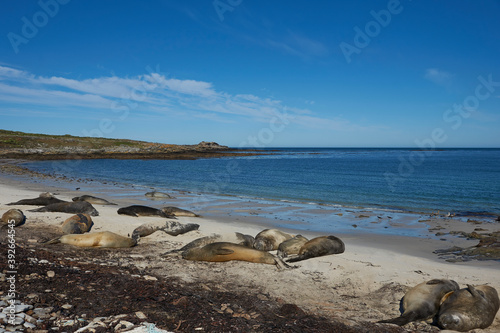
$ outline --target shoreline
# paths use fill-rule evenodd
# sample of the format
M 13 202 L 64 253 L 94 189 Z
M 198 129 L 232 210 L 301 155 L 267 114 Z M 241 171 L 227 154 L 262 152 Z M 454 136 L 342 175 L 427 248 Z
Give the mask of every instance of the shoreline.
M 164 283 L 168 281 L 178 281 L 178 287 L 200 286 L 210 293 L 231 292 L 248 295 L 281 304 L 294 304 L 307 313 L 338 321 L 352 328 L 374 325 L 382 332 L 405 332 L 409 331 L 436 332 L 436 327 L 421 322 L 409 324 L 401 329 L 374 322 L 399 315 L 399 301 L 409 287 L 434 278 L 447 278 L 456 280 L 460 286 L 486 284 L 500 290 L 500 263 L 496 261 L 474 261 L 451 263 L 439 258 L 432 251 L 437 248 L 447 248 L 453 244 L 472 245 L 478 242 L 450 235 L 445 242 L 438 239 L 376 234 L 361 226 L 345 233 L 329 231 L 342 239 L 346 245 L 346 253 L 310 259 L 300 263 L 298 268 L 278 272 L 273 266 L 243 262 L 212 263 L 187 261 L 178 256 L 163 256 L 164 252 L 180 247 L 197 238 L 212 234 L 236 231 L 255 236 L 258 232 L 267 227 L 277 227 L 274 217 L 269 218 L 263 211 L 245 210 L 231 200 L 205 201 L 206 211 L 194 211 L 202 217 L 178 217 L 180 223 L 199 223 L 199 230 L 174 237 L 158 232 L 141 239 L 138 246 L 128 249 L 80 249 L 62 244 L 50 245 L 40 243 L 41 233 L 46 232 L 57 233 L 62 222 L 71 215 L 62 213 L 40 213 L 28 212 L 34 207 L 22 206 L 6 206 L 5 203 L 38 196 L 39 192 L 52 191 L 58 193 L 57 197 L 69 201 L 74 195 L 91 194 L 116 202 L 118 206 L 95 206 L 101 214 L 94 218 L 93 232 L 108 230 L 123 235 L 130 234 L 138 225 L 159 219 L 154 217 L 133 217 L 116 214 L 117 207 L 133 204 L 143 204 L 155 207 L 170 205 L 190 209 L 196 194 L 170 191 L 177 199 L 153 201 L 144 196 L 145 188 L 133 188 L 111 184 L 100 184 L 62 180 L 29 179 L 25 176 L 0 176 L 0 211 L 18 207 L 24 211 L 28 219 L 25 225 L 15 229 L 29 239 L 27 246 L 37 253 L 53 252 L 61 259 L 70 257 L 108 255 L 107 261 L 116 265 L 128 262 L 142 273 Z M 417 217 L 416 228 L 428 230 L 421 225 L 441 224 L 447 228 L 467 227 L 472 230 L 475 226 L 469 223 L 451 219 L 444 221 L 419 222 Z M 293 228 L 296 224 L 289 223 L 290 228 L 278 228 L 299 233 L 311 238 L 326 233 Z M 500 330 L 500 315 L 489 329 L 475 331 L 492 333 Z M 390 225 L 403 229 L 402 221 L 397 220 Z M 197 295 L 203 291 L 197 291 L 188 302 L 198 302 Z M 165 324 L 159 328 L 177 331 L 174 326 Z M 68 297 L 72 297 L 72 291 L 64 291 Z M 284 211 L 294 215 L 287 206 Z M 72 266 L 84 264 L 73 261 Z M 144 310 L 147 316 L 156 317 Z M 30 294 L 26 289 L 22 294 Z

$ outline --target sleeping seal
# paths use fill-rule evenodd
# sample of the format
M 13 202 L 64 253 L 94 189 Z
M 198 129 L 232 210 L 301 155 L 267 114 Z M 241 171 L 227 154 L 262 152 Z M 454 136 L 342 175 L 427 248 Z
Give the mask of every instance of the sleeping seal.
M 214 234 L 210 236 L 203 237 L 196 239 L 179 249 L 172 250 L 163 254 L 166 254 L 178 252 L 182 252 L 188 250 L 192 248 L 202 247 L 208 244 L 219 242 L 227 242 L 236 244 L 244 246 L 249 248 L 253 248 L 254 237 L 237 232 L 232 233 L 220 234 Z
M 282 258 L 286 257 L 291 254 L 298 254 L 302 246 L 309 240 L 301 235 L 296 235 L 296 236 L 290 239 L 283 242 L 278 246 L 278 250 L 277 255 Z
M 492 323 L 499 309 L 500 305 L 499 297 L 497 291 L 492 287 L 484 285 L 474 287 L 469 284 L 467 288 L 452 292 L 442 303 L 439 311 L 438 324 L 443 329 L 459 331 L 463 332 L 479 328 L 483 329 L 489 327 Z
M 30 199 L 23 199 L 19 201 L 7 204 L 8 205 L 28 205 L 45 206 L 50 205 L 48 204 L 60 203 L 66 202 L 66 201 L 55 198 L 53 194 L 48 192 L 45 192 L 40 194 L 38 198 Z
M 402 300 L 402 304 L 403 314 L 399 317 L 387 320 L 379 321 L 379 323 L 389 323 L 401 326 L 413 321 L 422 320 L 426 320 L 434 317 L 438 312 L 441 300 L 447 293 L 458 290 L 459 288 L 458 284 L 452 280 L 440 279 L 434 279 L 427 282 L 421 283 L 409 290 L 404 296 Z
M 79 201 L 75 202 L 66 202 L 51 204 L 41 208 L 29 211 L 34 212 L 60 212 L 77 214 L 79 213 L 84 214 L 88 214 L 92 216 L 98 216 L 99 214 L 97 210 L 89 203 L 85 201 Z
M 63 234 L 82 234 L 88 232 L 93 227 L 93 222 L 89 214 L 77 214 L 67 219 L 66 219 L 61 227 Z
M 125 237 L 112 232 L 106 231 L 101 232 L 81 234 L 72 234 L 64 235 L 58 238 L 49 241 L 45 244 L 55 244 L 60 243 L 73 245 L 81 247 L 92 247 L 115 248 L 126 248 L 135 246 L 137 242 L 131 238 Z
M 151 207 L 139 205 L 131 205 L 133 206 L 124 207 L 117 210 L 118 214 L 125 215 L 127 215 L 136 217 L 141 216 L 158 216 L 167 218 L 171 218 L 172 216 L 173 215 L 169 215 L 161 210 Z
M 16 227 L 24 224 L 26 220 L 26 217 L 22 211 L 18 209 L 10 209 L 2 215 L 1 220 L 5 225 L 12 224 L 13 222 L 13 226 Z
M 298 255 L 292 258 L 287 260 L 287 262 L 295 262 L 311 258 L 334 254 L 339 254 L 345 252 L 345 246 L 342 240 L 335 236 L 331 235 L 329 236 L 323 236 L 315 238 L 305 243 L 300 249 Z
M 151 191 L 153 192 L 148 192 L 144 195 L 146 196 L 155 199 L 174 199 L 176 198 L 166 193 L 155 191 Z
M 198 230 L 199 226 L 200 225 L 191 223 L 189 224 L 183 224 L 179 222 L 175 221 L 165 220 L 167 221 L 158 221 L 144 224 L 138 227 L 133 231 L 132 236 L 133 239 L 137 240 L 141 237 L 147 236 L 159 230 L 160 230 L 170 235 L 175 236 L 186 233 L 193 230 Z
M 292 238 L 293 236 L 287 233 L 281 231 L 277 229 L 265 229 L 257 234 L 255 238 L 254 248 L 258 250 L 266 251 L 270 251 L 277 250 L 279 245 L 283 242 Z
M 170 207 L 163 207 L 162 210 L 165 213 L 169 215 L 177 216 L 177 217 L 181 216 L 192 217 L 198 217 L 200 216 L 188 210 L 186 210 L 176 207 L 168 206 Z
M 84 201 L 88 202 L 92 204 L 103 205 L 117 205 L 114 203 L 112 203 L 104 199 L 89 195 L 85 195 L 81 196 L 72 198 L 72 201 L 76 202 L 77 201 Z
M 290 266 L 286 264 L 279 258 L 267 252 L 249 248 L 241 245 L 227 242 L 217 242 L 209 244 L 202 247 L 197 247 L 186 250 L 182 254 L 182 258 L 189 260 L 217 262 L 225 262 L 234 260 L 275 265 L 280 269 L 285 268 L 290 268 Z

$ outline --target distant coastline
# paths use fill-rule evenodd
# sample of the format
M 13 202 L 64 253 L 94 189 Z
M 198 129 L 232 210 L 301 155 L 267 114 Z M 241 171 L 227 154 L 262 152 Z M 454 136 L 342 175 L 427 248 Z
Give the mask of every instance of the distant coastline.
M 87 159 L 187 159 L 210 158 L 247 155 L 254 155 L 258 153 L 254 150 L 242 150 L 226 146 L 213 142 L 207 142 L 203 141 L 194 145 L 182 145 L 155 143 L 125 139 L 114 139 L 87 137 L 80 137 L 69 135 L 51 135 L 19 132 L 4 130 L 0 130 L 0 159 L 46 160 Z

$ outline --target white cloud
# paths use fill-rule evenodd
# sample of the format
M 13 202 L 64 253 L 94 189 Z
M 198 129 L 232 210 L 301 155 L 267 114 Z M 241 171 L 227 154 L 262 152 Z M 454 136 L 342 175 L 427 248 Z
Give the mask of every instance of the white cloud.
M 156 119 L 161 116 L 201 118 L 216 122 L 229 123 L 245 119 L 258 122 L 268 122 L 279 114 L 288 114 L 294 124 L 304 127 L 317 128 L 325 128 L 342 131 L 360 128 L 343 119 L 330 119 L 315 116 L 311 110 L 285 106 L 281 100 L 260 97 L 252 94 L 239 94 L 233 95 L 215 90 L 212 83 L 202 81 L 168 78 L 158 73 L 154 73 L 128 78 L 113 76 L 79 80 L 62 77 L 44 77 L 8 67 L 0 66 L 0 102 L 16 105 L 20 113 L 29 108 L 33 110 L 51 108 L 51 113 L 63 118 L 67 116 L 68 112 L 75 109 L 93 113 L 109 114 L 118 110 L 125 110 L 138 116 Z M 80 112 L 74 114 L 77 119 Z
M 427 69 L 424 77 L 430 81 L 436 84 L 446 86 L 450 84 L 453 77 L 453 75 L 445 71 L 440 70 L 435 68 L 429 68 L 431 69 Z

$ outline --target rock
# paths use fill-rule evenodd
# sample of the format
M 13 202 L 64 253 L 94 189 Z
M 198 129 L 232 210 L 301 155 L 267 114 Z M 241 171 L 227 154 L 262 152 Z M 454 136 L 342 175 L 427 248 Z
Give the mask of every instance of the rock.
M 55 276 L 55 272 L 53 271 L 47 271 L 47 275 L 49 278 L 53 278 Z
M 143 312 L 139 311 L 134 314 L 140 319 L 143 320 L 147 319 L 147 317 Z

